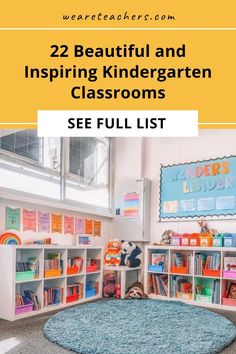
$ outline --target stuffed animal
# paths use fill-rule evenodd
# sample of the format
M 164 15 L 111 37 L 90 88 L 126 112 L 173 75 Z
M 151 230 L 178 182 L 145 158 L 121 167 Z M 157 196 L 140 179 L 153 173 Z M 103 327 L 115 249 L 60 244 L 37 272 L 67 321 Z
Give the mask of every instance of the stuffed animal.
M 206 221 L 205 220 L 201 220 L 199 221 L 198 222 L 198 223 L 201 229 L 201 234 L 208 234 L 210 233 L 210 229 L 209 229 Z
M 121 259 L 120 266 L 127 266 L 132 268 L 139 267 L 141 263 L 141 259 L 142 257 L 141 252 L 142 252 L 140 247 L 137 246 L 137 245 L 130 241 L 129 242 L 125 241 L 122 241 L 121 252 Z
M 116 290 L 116 279 L 114 274 L 112 273 L 108 273 L 104 275 L 103 286 L 103 297 L 107 298 L 110 297 L 114 297 Z
M 207 222 L 203 219 L 203 220 L 198 221 L 198 223 L 201 229 L 201 234 L 209 234 L 213 236 L 218 234 L 218 231 L 215 229 L 210 229 L 208 226 Z
M 118 266 L 120 265 L 121 257 L 121 242 L 118 240 L 111 240 L 108 242 L 108 246 L 104 256 L 104 264 L 110 266 Z
M 140 282 L 134 282 L 131 287 L 129 287 L 126 295 L 125 298 L 126 299 L 130 300 L 131 299 L 147 299 L 148 297 L 148 295 L 144 293 L 144 288 L 142 283 Z
M 171 237 L 176 233 L 172 230 L 167 230 L 162 234 L 161 238 L 161 242 L 160 242 L 162 246 L 169 245 L 170 245 L 171 241 Z

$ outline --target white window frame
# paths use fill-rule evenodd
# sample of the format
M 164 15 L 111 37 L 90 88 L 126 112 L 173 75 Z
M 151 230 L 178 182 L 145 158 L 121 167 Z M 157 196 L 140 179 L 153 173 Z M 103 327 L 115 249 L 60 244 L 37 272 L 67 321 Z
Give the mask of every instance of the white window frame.
M 114 176 L 114 143 L 112 138 L 109 138 L 109 160 L 108 183 L 109 203 L 107 208 L 71 200 L 66 198 L 66 183 L 68 159 L 69 149 L 69 138 L 61 138 L 61 151 L 60 155 L 61 159 L 60 163 L 61 165 L 60 171 L 50 169 L 28 158 L 8 151 L 0 148 L 0 160 L 4 160 L 9 163 L 8 168 L 15 172 L 25 174 L 29 176 L 39 177 L 43 179 L 50 180 L 54 177 L 57 178 L 59 177 L 61 181 L 60 186 L 60 200 L 44 197 L 46 196 L 39 197 L 33 194 L 29 193 L 16 191 L 11 189 L 7 189 L 0 186 L 0 197 L 5 198 L 6 196 L 11 199 L 11 196 L 20 201 L 22 200 L 34 203 L 34 201 L 42 205 L 47 205 L 53 203 L 55 206 L 73 211 L 79 211 L 81 212 L 110 217 L 113 215 L 113 206 L 114 184 L 113 178 Z M 0 161 L 0 166 L 3 166 L 4 163 Z M 21 168 L 19 170 L 19 163 Z M 72 173 L 71 176 L 75 176 Z

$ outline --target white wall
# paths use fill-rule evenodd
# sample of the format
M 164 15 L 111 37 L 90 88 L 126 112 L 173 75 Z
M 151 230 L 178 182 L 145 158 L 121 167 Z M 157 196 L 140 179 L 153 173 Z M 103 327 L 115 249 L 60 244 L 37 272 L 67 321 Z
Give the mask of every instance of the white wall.
M 37 210 L 59 214 L 71 216 L 71 215 L 78 216 L 82 216 L 93 219 L 101 220 L 102 224 L 102 237 L 92 237 L 92 245 L 97 246 L 103 246 L 107 244 L 107 240 L 111 237 L 111 221 L 109 218 L 96 216 L 89 214 L 80 213 L 61 209 L 43 206 L 40 206 L 36 204 L 19 201 L 3 199 L 0 199 L 0 235 L 5 232 L 5 212 L 6 206 L 13 208 L 17 207 L 21 208 L 21 211 L 25 208 L 29 210 Z M 22 217 L 23 212 L 21 212 L 21 229 L 20 231 L 12 230 L 6 230 L 12 232 L 18 235 L 23 243 L 30 240 L 39 240 L 51 237 L 53 243 L 61 245 L 75 245 L 75 236 L 67 234 L 66 235 L 53 233 L 40 233 L 31 231 L 27 231 L 23 232 L 22 229 L 23 222 Z
M 151 242 L 158 242 L 164 230 L 168 229 L 172 229 L 181 233 L 200 231 L 197 222 L 163 222 L 161 223 L 157 221 L 157 211 L 159 207 L 158 202 L 160 164 L 170 164 L 225 156 L 233 154 L 236 155 L 236 130 L 199 130 L 199 138 L 136 138 L 117 138 L 115 144 L 116 153 L 115 170 L 115 180 L 129 179 L 143 177 L 149 178 L 152 182 L 151 213 L 150 219 L 151 225 Z M 236 232 L 236 220 L 218 220 L 216 221 L 209 221 L 209 226 L 223 232 Z

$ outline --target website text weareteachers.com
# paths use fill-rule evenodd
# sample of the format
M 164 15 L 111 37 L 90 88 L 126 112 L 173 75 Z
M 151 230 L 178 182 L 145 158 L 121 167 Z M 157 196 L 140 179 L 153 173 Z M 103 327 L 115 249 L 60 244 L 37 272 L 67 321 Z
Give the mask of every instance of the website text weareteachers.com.
M 103 12 L 91 13 L 77 13 L 79 14 L 71 13 L 66 13 L 61 16 L 64 21 L 92 22 L 97 21 L 111 22 L 111 23 L 123 21 L 127 22 L 132 21 L 130 22 L 137 21 L 141 22 L 154 21 L 168 21 L 172 22 L 175 21 L 175 17 L 173 14 L 165 13 L 133 13 L 126 11 L 120 13 L 107 13 Z

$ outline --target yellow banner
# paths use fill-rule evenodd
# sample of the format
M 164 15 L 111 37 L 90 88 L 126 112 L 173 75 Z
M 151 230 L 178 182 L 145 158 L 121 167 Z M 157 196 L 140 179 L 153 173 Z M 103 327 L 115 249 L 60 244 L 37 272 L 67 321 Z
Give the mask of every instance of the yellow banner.
M 235 106 L 234 102 L 236 74 L 235 68 L 236 54 L 234 47 L 236 40 L 236 31 L 161 31 L 157 30 L 147 31 L 138 31 L 132 30 L 124 32 L 118 31 L 17 31 L 0 31 L 0 39 L 3 49 L 0 71 L 2 88 L 1 93 L 0 121 L 2 128 L 9 127 L 8 123 L 15 123 L 15 127 L 23 128 L 16 123 L 26 122 L 28 128 L 36 127 L 37 110 L 117 110 L 199 110 L 200 127 L 210 127 L 205 124 L 210 123 L 212 128 L 218 128 L 217 123 L 224 123 L 221 127 L 231 127 L 224 124 L 236 122 Z M 111 90 L 111 97 L 101 97 L 99 90 Z M 120 46 L 120 56 L 111 49 Z M 149 98 L 149 93 L 144 94 L 144 90 L 152 90 Z M 124 58 L 125 47 L 128 55 Z M 124 97 L 120 94 L 126 89 Z M 144 57 L 135 56 L 144 53 Z M 115 57 L 106 56 L 113 53 Z

